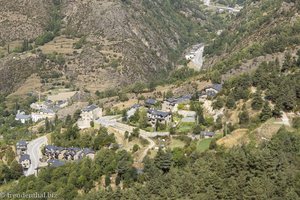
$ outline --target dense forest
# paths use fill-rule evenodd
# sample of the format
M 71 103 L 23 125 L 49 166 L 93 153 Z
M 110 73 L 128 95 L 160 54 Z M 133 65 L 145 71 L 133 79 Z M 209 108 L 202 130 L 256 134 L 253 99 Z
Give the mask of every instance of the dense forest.
M 200 154 L 187 148 L 170 151 L 164 151 L 160 150 L 154 159 L 146 157 L 144 161 L 144 169 L 141 173 L 132 167 L 132 157 L 124 151 L 118 151 L 103 149 L 98 152 L 94 160 L 85 159 L 79 163 L 70 163 L 58 168 L 50 168 L 41 170 L 38 177 L 31 176 L 21 178 L 18 185 L 11 192 L 25 192 L 30 193 L 39 191 L 56 192 L 61 199 L 177 199 L 294 199 L 298 199 L 300 195 L 300 159 L 299 155 L 300 149 L 300 137 L 299 132 L 290 132 L 282 128 L 272 140 L 257 146 L 251 145 L 238 147 L 228 150 L 211 145 L 211 150 Z M 102 175 L 104 178 L 105 189 L 94 190 L 95 183 L 100 180 Z M 111 188 L 111 182 L 115 182 L 116 188 Z
M 252 108 L 259 111 L 262 107 L 264 101 L 269 101 L 273 103 L 275 108 L 279 110 L 290 111 L 298 111 L 300 104 L 299 100 L 300 98 L 300 56 L 300 51 L 298 51 L 298 57 L 293 57 L 288 52 L 285 56 L 285 59 L 282 65 L 280 65 L 277 59 L 275 62 L 263 62 L 254 72 L 245 74 L 234 78 L 230 80 L 225 83 L 225 88 L 223 93 L 226 97 L 226 106 L 230 108 L 234 107 L 236 101 L 243 99 L 244 100 L 252 99 Z M 252 87 L 256 88 L 255 94 L 251 94 L 250 89 Z

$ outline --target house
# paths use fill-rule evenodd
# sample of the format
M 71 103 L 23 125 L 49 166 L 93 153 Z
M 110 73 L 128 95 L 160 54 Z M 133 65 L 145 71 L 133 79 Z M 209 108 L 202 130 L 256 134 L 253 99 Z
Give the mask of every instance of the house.
M 44 149 L 44 155 L 49 156 L 47 157 L 52 159 L 55 158 L 57 159 L 61 153 L 64 149 L 65 148 L 55 146 L 53 145 L 46 145 Z
M 222 89 L 222 84 L 214 84 L 212 85 L 207 87 L 203 89 L 199 95 L 199 101 L 203 101 L 209 97 L 213 97 L 217 95 Z
M 149 109 L 147 113 L 148 120 L 150 124 L 154 127 L 157 123 L 163 123 L 167 124 L 171 122 L 171 114 L 170 112 L 166 112 L 153 109 Z
M 31 104 L 30 107 L 35 110 L 47 109 L 53 105 L 53 102 L 49 100 L 42 102 L 36 102 Z
M 203 138 L 212 138 L 215 134 L 215 132 L 205 131 L 201 131 L 200 136 Z
M 66 160 L 77 160 L 79 159 L 78 154 L 81 150 L 80 148 L 74 147 L 69 147 L 71 148 L 66 148 L 66 150 L 63 154 L 63 158 Z
M 28 169 L 29 168 L 31 163 L 30 156 L 27 154 L 22 154 L 19 159 L 19 163 L 21 164 L 24 169 Z
M 90 128 L 91 126 L 91 122 L 94 122 L 101 117 L 102 117 L 102 108 L 100 108 L 97 106 L 93 104 L 92 104 L 81 110 L 81 117 L 78 121 L 77 123 L 79 128 L 81 129 Z
M 80 149 L 82 148 L 75 147 L 63 148 L 65 147 L 60 147 L 52 145 L 46 145 L 44 148 L 44 155 L 47 156 L 49 160 L 58 160 L 56 159 L 65 160 L 79 160 L 85 157 L 89 157 L 89 158 L 93 159 L 95 155 L 95 153 L 92 149 L 86 148 Z
M 59 167 L 64 165 L 65 163 L 64 162 L 57 159 L 51 159 L 47 161 L 48 165 L 48 166 L 55 167 Z
M 45 109 L 43 108 L 41 109 L 37 112 L 35 112 L 31 114 L 32 120 L 34 122 L 38 122 L 36 121 L 42 120 L 47 118 L 50 119 L 50 120 L 55 118 L 55 113 L 54 111 L 50 109 Z
M 135 114 L 135 112 L 142 106 L 138 104 L 135 104 L 132 106 L 131 107 L 126 113 L 126 115 L 127 119 L 128 119 Z
M 18 110 L 15 118 L 16 121 L 19 121 L 24 124 L 29 121 L 30 121 L 31 117 L 31 115 L 26 115 L 24 111 L 22 111 Z
M 94 159 L 95 155 L 95 151 L 92 150 L 88 148 L 83 148 L 78 154 L 77 160 L 78 158 L 79 160 L 85 157 L 89 157 L 90 159 Z
M 162 110 L 165 111 L 176 112 L 178 109 L 178 105 L 181 104 L 185 103 L 189 103 L 189 102 L 192 97 L 192 95 L 186 95 L 176 98 L 170 98 L 164 101 L 162 105 Z
M 23 140 L 19 140 L 21 141 L 17 142 L 16 147 L 17 153 L 18 155 L 22 154 L 27 151 L 27 142 Z
M 155 105 L 157 102 L 157 100 L 149 98 L 150 99 L 145 100 L 145 106 L 149 108 L 153 106 L 155 106 Z

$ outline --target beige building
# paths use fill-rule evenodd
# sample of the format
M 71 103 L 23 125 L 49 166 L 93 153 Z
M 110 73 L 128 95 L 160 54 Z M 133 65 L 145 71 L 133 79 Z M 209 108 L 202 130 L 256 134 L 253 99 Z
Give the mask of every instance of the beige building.
M 28 169 L 30 167 L 31 163 L 30 156 L 27 154 L 22 154 L 19 159 L 19 163 L 21 164 L 24 169 Z
M 31 113 L 31 117 L 33 122 L 38 122 L 36 121 L 42 120 L 48 118 L 50 120 L 54 119 L 55 117 L 55 112 L 53 110 L 47 109 L 41 109 L 37 112 L 35 112 Z
M 90 128 L 91 126 L 90 124 L 101 117 L 102 117 L 102 108 L 100 108 L 97 106 L 93 104 L 94 105 L 90 105 L 85 108 L 81 110 L 81 117 L 78 121 L 77 123 L 79 128 L 81 129 Z

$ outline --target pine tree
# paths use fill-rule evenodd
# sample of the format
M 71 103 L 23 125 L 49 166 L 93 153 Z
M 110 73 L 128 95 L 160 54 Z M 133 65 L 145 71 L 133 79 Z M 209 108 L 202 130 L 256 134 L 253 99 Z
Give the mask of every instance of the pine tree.
M 229 96 L 228 97 L 226 103 L 226 107 L 230 109 L 233 108 L 234 108 L 235 104 L 235 100 L 231 95 Z
M 249 115 L 248 111 L 244 108 L 240 114 L 239 115 L 239 123 L 242 124 L 247 124 L 248 123 L 250 118 Z
M 156 166 L 160 169 L 165 173 L 168 172 L 171 166 L 172 162 L 172 156 L 170 152 L 165 152 L 161 149 L 160 148 L 155 158 L 155 162 Z
M 260 110 L 262 108 L 263 104 L 263 99 L 261 97 L 261 92 L 259 91 L 257 91 L 254 95 L 251 106 L 253 110 Z
M 280 106 L 279 108 L 278 104 L 276 104 L 272 112 L 273 116 L 273 117 L 278 118 L 280 118 L 282 116 Z
M 263 107 L 262 111 L 260 115 L 260 120 L 263 122 L 267 121 L 269 119 L 273 116 L 273 114 L 268 102 L 265 102 L 264 106 Z

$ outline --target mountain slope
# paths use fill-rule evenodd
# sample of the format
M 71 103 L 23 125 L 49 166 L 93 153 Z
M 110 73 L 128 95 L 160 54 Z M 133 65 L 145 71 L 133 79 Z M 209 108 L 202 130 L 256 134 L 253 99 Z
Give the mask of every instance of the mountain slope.
M 300 8 L 300 4 L 298 1 L 282 0 L 268 0 L 264 1 L 248 1 L 243 10 L 239 13 L 234 21 L 234 23 L 224 30 L 220 37 L 210 43 L 206 50 L 206 67 L 214 66 L 215 74 L 221 74 L 225 77 L 229 77 L 232 75 L 247 71 L 257 67 L 261 62 L 274 60 L 277 56 L 282 62 L 282 58 L 287 51 L 291 51 L 292 55 L 296 52 L 295 48 L 300 44 L 300 19 L 298 13 Z
M 27 40 L 34 39 L 43 32 L 46 25 L 46 23 L 49 18 L 49 14 L 52 5 L 51 1 L 43 0 L 30 0 L 24 1 L 12 0 L 8 1 L 4 0 L 0 0 L 0 42 L 5 43 L 16 40 L 29 39 Z
M 204 41 L 211 37 L 222 25 L 222 19 L 212 18 L 214 12 L 206 11 L 199 6 L 199 1 L 157 0 L 104 0 L 100 1 L 94 0 L 58 0 L 37 2 L 30 0 L 25 2 L 20 6 L 15 6 L 11 3 L 3 2 L 6 13 L 14 13 L 6 16 L 11 22 L 9 26 L 3 22 L 2 27 L 8 27 L 7 31 L 1 35 L 2 43 L 0 50 L 0 57 L 7 56 L 7 47 L 12 41 L 25 40 L 19 44 L 29 48 L 18 47 L 18 51 L 26 51 L 22 54 L 27 54 L 31 47 L 36 50 L 40 49 L 45 56 L 46 60 L 42 60 L 46 69 L 61 70 L 67 79 L 72 80 L 72 84 L 76 87 L 93 91 L 126 86 L 137 82 L 160 81 L 166 78 L 169 72 L 175 69 L 176 62 L 180 60 L 183 50 L 190 45 Z M 64 40 L 74 39 L 74 46 L 65 51 L 60 51 L 65 62 L 58 64 L 49 59 L 56 51 L 66 48 Z M 17 15 L 23 16 L 15 22 L 14 20 Z M 59 36 L 61 43 L 56 43 Z M 16 31 L 23 28 L 25 32 Z M 54 43 L 49 43 L 54 37 Z M 23 73 L 22 69 L 16 73 Z M 9 31 L 15 34 L 8 35 Z M 30 6 L 31 12 L 27 11 Z
M 66 30 L 69 32 L 87 36 L 87 43 L 83 48 L 82 52 L 77 59 L 83 61 L 88 61 L 88 63 L 77 64 L 68 66 L 68 69 L 78 75 L 77 80 L 85 80 L 84 84 L 90 88 L 97 88 L 96 84 L 111 85 L 112 81 L 117 79 L 116 84 L 121 85 L 137 81 L 156 80 L 160 77 L 166 76 L 168 71 L 174 69 L 174 64 L 185 47 L 191 43 L 200 42 L 207 38 L 208 36 L 205 26 L 208 22 L 207 17 L 202 15 L 197 6 L 178 1 L 152 1 L 146 0 L 116 1 L 107 0 L 103 1 L 65 1 L 62 7 L 65 14 Z M 106 74 L 99 79 L 92 77 L 92 74 Z M 197 14 L 197 10 L 199 15 L 189 16 L 188 12 Z

